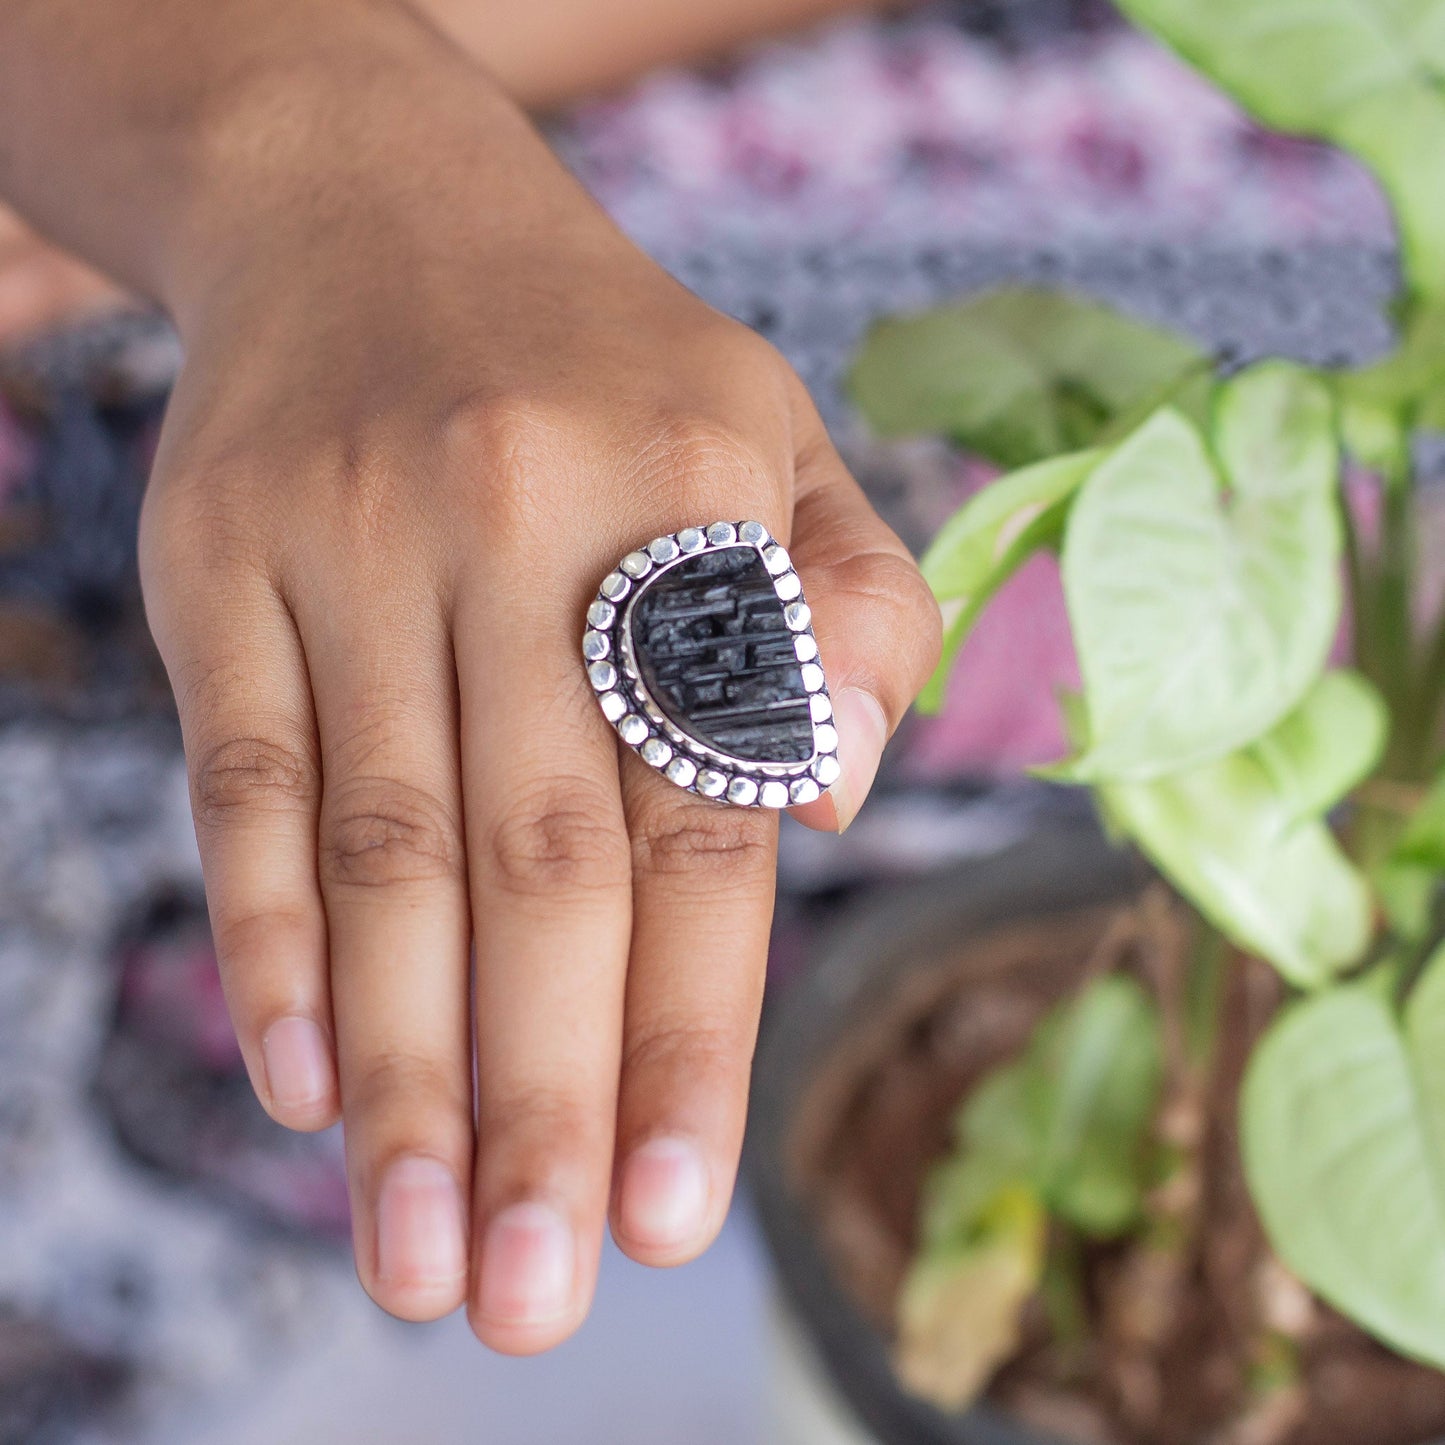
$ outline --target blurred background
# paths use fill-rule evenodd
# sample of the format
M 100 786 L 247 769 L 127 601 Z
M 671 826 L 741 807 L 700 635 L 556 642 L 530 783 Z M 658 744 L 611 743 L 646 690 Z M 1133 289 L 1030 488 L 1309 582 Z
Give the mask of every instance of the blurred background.
M 200 896 L 177 727 L 142 615 L 133 556 L 137 510 L 177 349 L 163 322 L 78 287 L 84 314 L 0 343 L 0 1442 L 178 1445 L 487 1441 L 491 1445 L 743 1445 L 844 1440 L 846 1429 L 799 1385 L 808 1365 L 777 1302 L 763 1239 L 746 1191 L 716 1249 L 686 1270 L 652 1275 L 609 1253 L 593 1318 L 575 1340 L 545 1360 L 508 1362 L 483 1353 L 460 1320 L 402 1327 L 369 1305 L 351 1273 L 339 1138 L 286 1136 L 252 1100 L 222 1007 Z M 895 528 L 916 548 L 987 474 L 940 442 L 875 442 L 847 405 L 840 379 L 868 323 L 1013 277 L 1078 287 L 1239 359 L 1281 353 L 1320 364 L 1362 358 L 1387 346 L 1386 302 L 1398 283 L 1386 210 L 1367 174 L 1336 151 L 1263 133 L 1164 49 L 1121 23 L 1103 0 L 962 0 L 890 19 L 843 21 L 699 69 L 667 71 L 552 122 L 554 144 L 631 235 L 708 301 L 768 334 L 809 382 L 847 457 Z M 863 818 L 843 841 L 786 826 L 772 1006 L 804 976 L 842 919 L 927 877 L 1015 845 L 1043 821 L 1079 822 L 1088 801 L 1024 779 L 1021 769 L 1062 750 L 1052 693 L 1073 671 L 1053 563 L 1027 565 L 969 644 L 941 718 L 909 721 Z

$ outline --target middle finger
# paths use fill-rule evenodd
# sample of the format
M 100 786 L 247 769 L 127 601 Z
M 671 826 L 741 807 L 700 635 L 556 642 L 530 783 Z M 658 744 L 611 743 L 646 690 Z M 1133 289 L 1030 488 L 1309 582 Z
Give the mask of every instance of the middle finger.
M 478 1152 L 474 1202 L 478 1243 L 470 1305 L 473 1328 L 486 1344 L 512 1354 L 549 1349 L 577 1327 L 591 1298 L 603 1234 L 613 1141 L 622 1016 L 630 925 L 630 859 L 618 788 L 616 745 L 598 710 L 576 657 L 578 608 L 564 604 L 534 607 L 462 592 L 456 625 L 467 838 L 475 923 Z M 525 679 L 525 690 L 498 684 L 498 679 Z

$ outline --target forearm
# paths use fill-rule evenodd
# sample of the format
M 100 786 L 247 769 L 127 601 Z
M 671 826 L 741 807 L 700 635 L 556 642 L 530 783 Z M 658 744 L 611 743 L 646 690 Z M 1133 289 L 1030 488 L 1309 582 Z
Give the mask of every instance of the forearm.
M 470 53 L 480 58 L 519 102 L 531 108 L 543 109 L 629 79 L 658 64 L 717 54 L 755 36 L 778 32 L 840 12 L 902 8 L 909 0 L 530 0 L 412 0 Z
M 127 0 L 0 0 L 0 193 L 44 231 L 138 290 L 175 308 L 203 281 L 205 267 L 246 231 L 248 242 L 262 239 L 279 190 L 314 189 L 313 211 L 321 217 L 344 187 L 347 167 L 365 168 L 378 147 L 413 148 L 418 176 L 425 174 L 427 144 L 474 143 L 478 178 L 506 171 L 488 140 L 491 128 L 514 140 L 526 125 L 484 73 L 400 0 Z M 456 116 L 456 131 L 438 119 Z

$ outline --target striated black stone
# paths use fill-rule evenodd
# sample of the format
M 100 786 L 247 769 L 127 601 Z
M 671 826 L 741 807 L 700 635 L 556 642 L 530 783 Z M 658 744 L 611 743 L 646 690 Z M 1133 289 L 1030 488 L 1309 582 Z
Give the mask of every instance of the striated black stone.
M 631 643 L 645 684 L 660 708 L 683 730 L 721 752 L 747 761 L 798 762 L 813 756 L 813 737 L 809 703 L 789 630 L 771 578 L 754 547 L 735 546 L 690 557 L 658 575 L 639 594 L 631 608 Z

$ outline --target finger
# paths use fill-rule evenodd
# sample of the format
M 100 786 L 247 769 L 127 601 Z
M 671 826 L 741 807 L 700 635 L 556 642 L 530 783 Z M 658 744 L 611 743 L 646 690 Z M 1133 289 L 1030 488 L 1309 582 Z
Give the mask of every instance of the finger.
M 326 907 L 357 1270 L 366 1289 L 382 1308 L 411 1320 L 434 1319 L 456 1308 L 464 1298 L 468 1259 L 468 1191 L 474 1142 L 468 1007 L 470 914 L 466 888 L 451 646 L 440 607 L 401 593 L 368 598 L 346 596 L 297 617 L 311 663 L 324 781 L 319 833 L 319 874 Z
M 167 558 L 166 549 L 153 542 L 143 550 L 148 615 L 177 697 L 188 765 L 193 812 L 222 984 L 241 1049 L 257 1095 L 275 1120 L 295 1129 L 319 1129 L 334 1122 L 338 1112 L 324 914 L 316 877 L 316 827 L 320 788 L 314 728 L 304 659 L 290 614 L 267 580 L 245 570 L 212 569 L 202 578 L 190 570 L 197 550 L 193 543 L 186 560 Z
M 714 1239 L 728 1211 L 742 1141 L 749 1073 L 759 1017 L 775 886 L 777 816 L 769 811 L 729 807 L 683 793 L 634 760 L 624 758 L 624 799 L 633 842 L 634 922 L 627 1000 L 612 1228 L 619 1246 L 640 1263 L 671 1266 L 696 1256 Z
M 621 777 L 633 860 L 633 917 L 611 1219 L 615 1241 L 636 1261 L 656 1266 L 675 1265 L 698 1255 L 714 1239 L 727 1213 L 737 1172 L 765 970 L 775 887 L 778 820 L 774 812 L 725 806 L 675 788 L 637 759 L 623 756 Z M 751 459 L 744 450 L 718 450 L 690 475 L 685 515 L 672 514 L 658 527 L 753 516 L 784 537 L 790 520 L 791 446 Z
M 466 820 L 476 933 L 476 1016 L 479 1142 L 474 1202 L 477 1241 L 469 1316 L 482 1341 L 507 1353 L 532 1353 L 552 1346 L 576 1328 L 591 1301 L 604 1225 L 614 1132 L 623 998 L 631 915 L 629 854 L 618 790 L 616 741 L 594 703 L 576 653 L 582 598 L 519 605 L 497 592 L 460 598 L 457 623 Z M 498 687 L 498 678 L 525 680 L 525 687 Z
M 815 802 L 792 809 L 793 816 L 812 827 L 841 831 L 855 818 L 873 782 L 886 743 L 936 665 L 941 649 L 942 626 L 938 605 L 907 549 L 876 513 L 832 445 L 809 400 L 802 399 L 791 556 L 803 582 L 831 698 L 842 774 L 832 788 Z

